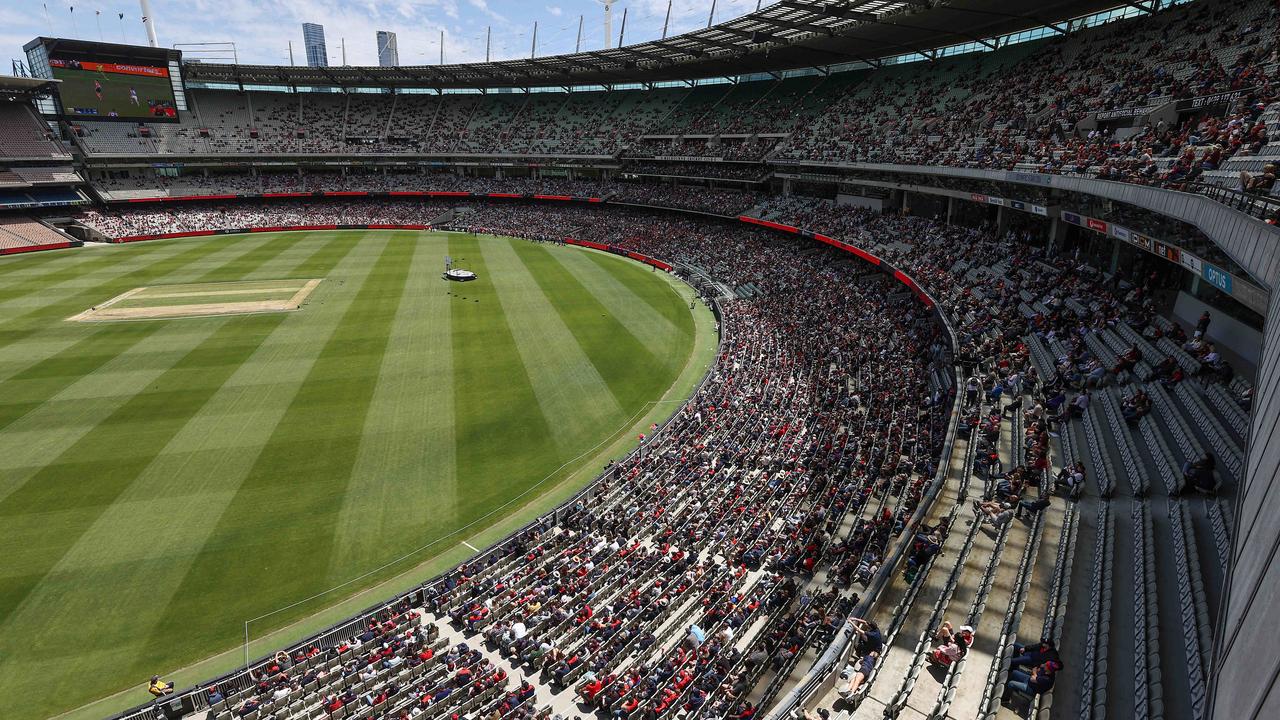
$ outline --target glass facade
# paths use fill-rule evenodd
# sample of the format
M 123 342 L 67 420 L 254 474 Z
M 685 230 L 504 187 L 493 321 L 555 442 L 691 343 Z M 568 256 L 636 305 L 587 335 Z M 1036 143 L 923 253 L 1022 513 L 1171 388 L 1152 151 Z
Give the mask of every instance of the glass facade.
M 398 53 L 397 37 L 395 32 L 387 31 L 377 31 L 376 37 L 379 65 L 385 67 L 393 67 L 400 65 Z
M 315 23 L 302 23 L 305 52 L 308 66 L 315 67 L 324 67 L 328 66 L 327 51 L 323 26 Z
M 26 50 L 28 70 L 33 77 L 52 79 L 53 75 L 49 62 L 47 47 L 41 42 Z M 57 114 L 57 108 L 51 96 L 36 98 L 36 104 L 38 111 L 47 116 Z

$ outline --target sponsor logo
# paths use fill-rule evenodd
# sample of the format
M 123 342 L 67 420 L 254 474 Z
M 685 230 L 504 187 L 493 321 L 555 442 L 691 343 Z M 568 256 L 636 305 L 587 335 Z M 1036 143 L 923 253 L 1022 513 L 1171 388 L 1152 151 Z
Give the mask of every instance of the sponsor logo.
M 1180 248 L 1157 241 L 1153 241 L 1153 252 L 1158 255 L 1165 258 L 1170 261 L 1180 264 L 1181 252 Z
M 1233 279 L 1231 275 L 1220 269 L 1208 263 L 1203 263 L 1202 278 L 1207 282 L 1227 294 L 1231 294 L 1233 289 Z

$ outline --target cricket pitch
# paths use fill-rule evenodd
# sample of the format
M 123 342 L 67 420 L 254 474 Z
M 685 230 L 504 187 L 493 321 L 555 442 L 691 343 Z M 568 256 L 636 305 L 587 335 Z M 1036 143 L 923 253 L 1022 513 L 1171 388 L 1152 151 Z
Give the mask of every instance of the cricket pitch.
M 249 281 L 150 286 L 135 288 L 68 318 L 72 322 L 94 322 L 183 318 L 298 311 L 322 279 L 290 279 L 284 280 Z

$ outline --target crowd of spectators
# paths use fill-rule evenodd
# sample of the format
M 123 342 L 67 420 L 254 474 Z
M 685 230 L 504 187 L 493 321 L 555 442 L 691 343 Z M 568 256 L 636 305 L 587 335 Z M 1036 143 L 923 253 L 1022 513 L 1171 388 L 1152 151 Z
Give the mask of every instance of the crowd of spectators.
M 245 718 L 284 716 L 287 708 L 307 712 L 314 710 L 334 717 L 362 712 L 391 720 L 401 720 L 483 706 L 487 717 L 525 720 L 539 716 L 534 707 L 537 692 L 529 682 L 514 684 L 506 671 L 476 648 L 462 642 L 452 647 L 440 640 L 437 626 L 422 623 L 424 612 L 402 600 L 380 612 L 344 642 L 323 648 L 318 645 L 300 646 L 291 654 L 282 651 L 250 672 L 248 686 L 235 692 L 211 684 L 204 689 L 209 705 L 222 716 Z
M 1039 393 L 1026 413 L 1028 423 L 1046 419 L 1047 427 L 1079 417 L 1089 407 L 1091 392 L 1104 385 L 1159 381 L 1169 388 L 1186 378 L 1185 370 L 1169 352 L 1155 349 L 1159 339 L 1167 337 L 1199 363 L 1201 381 L 1229 385 L 1236 371 L 1204 335 L 1210 319 L 1206 313 L 1192 334 L 1157 315 L 1155 276 L 1123 267 L 1109 277 L 1063 253 L 1050 257 L 1014 232 L 998 238 L 988 229 L 946 225 L 921 217 L 876 214 L 865 209 L 809 198 L 779 198 L 764 209 L 768 217 L 847 240 L 873 251 L 933 289 L 958 324 L 962 339 L 961 358 L 981 359 L 1001 367 L 1018 369 L 1019 378 L 1012 383 L 999 373 L 970 379 L 969 393 L 982 394 L 1006 390 L 1012 385 L 1026 390 L 1027 378 L 1040 374 L 1026 364 L 1027 352 L 1020 339 L 1033 334 L 1049 347 L 1054 359 L 1053 375 L 1037 378 Z M 1144 353 L 1133 343 L 1102 355 L 1088 337 L 1126 324 L 1147 343 Z M 1127 402 L 1136 421 L 1151 405 L 1141 387 L 1135 387 Z M 992 356 L 990 330 L 997 328 L 1014 354 Z M 982 418 L 970 415 L 968 424 L 978 426 Z M 982 343 L 965 347 L 972 338 L 985 338 Z
M 579 197 L 596 197 L 618 202 L 681 208 L 716 214 L 736 216 L 763 201 L 766 196 L 756 191 L 639 181 L 613 182 L 583 179 L 513 177 L 509 178 L 467 176 L 451 173 L 405 173 L 309 171 L 281 173 L 217 173 L 206 176 L 194 174 L 172 178 L 158 175 L 143 177 L 109 177 L 97 183 L 115 199 L 142 197 L 177 197 L 202 195 L 337 191 L 393 192 L 400 191 L 428 191 L 537 194 Z
M 196 92 L 198 115 L 179 124 L 132 129 L 115 124 L 82 123 L 83 140 L 96 152 L 220 153 L 549 154 L 638 159 L 645 172 L 706 173 L 705 167 L 643 163 L 651 156 L 748 160 L 758 166 L 720 167 L 715 176 L 754 180 L 766 172 L 759 163 L 767 159 L 963 166 L 1072 174 L 1181 189 L 1204 182 L 1267 195 L 1275 188 L 1275 165 L 1230 162 L 1266 156 L 1275 90 L 1276 38 L 1280 20 L 1276 3 L 1264 0 L 1202 0 L 1166 7 L 1153 14 L 1079 29 L 1066 36 L 977 53 L 829 76 L 642 91 L 416 96 Z M 1125 120 L 1095 121 L 1097 111 L 1155 108 L 1177 101 L 1229 92 L 1239 96 L 1129 127 Z M 137 190 L 128 182 L 107 181 L 108 188 Z M 395 175 L 368 184 L 397 185 Z M 204 181 L 181 181 L 197 188 Z
M 719 162 L 683 162 L 679 161 L 661 162 L 652 162 L 632 161 L 623 165 L 622 172 L 644 175 L 655 175 L 760 181 L 767 175 L 767 170 L 758 164 L 729 163 Z
M 778 155 L 790 159 L 956 165 L 1088 174 L 1106 179 L 1181 187 L 1220 167 L 1231 156 L 1257 154 L 1268 139 L 1263 113 L 1272 103 L 1278 12 L 1275 2 L 1201 2 L 1169 7 L 1151 16 L 1103 25 L 1038 45 L 1029 53 L 1017 48 L 987 56 L 967 56 L 872 74 L 868 81 L 848 87 L 843 95 L 831 100 L 828 110 L 797 132 Z M 1182 117 L 1179 123 L 1077 131 L 1077 124 L 1103 110 L 1142 107 L 1229 91 L 1240 91 L 1238 100 Z M 1264 189 L 1250 177 L 1243 181 L 1255 191 Z M 1219 184 L 1237 185 L 1235 178 Z
M 1209 181 L 1206 173 L 1221 170 L 1225 161 L 1235 156 L 1256 156 L 1268 141 L 1267 124 L 1262 115 L 1270 100 L 1249 99 L 1245 110 L 1222 116 L 1207 115 L 1189 118 L 1176 127 L 1170 127 L 1162 120 L 1122 139 L 1114 131 L 1092 130 L 1083 135 L 1065 138 L 1056 143 L 1040 141 L 1029 158 L 1009 158 L 1015 165 L 1021 161 L 1036 163 L 1039 172 L 1088 174 L 1101 179 L 1183 189 L 1195 183 Z M 1250 192 L 1269 194 L 1274 182 L 1274 167 L 1255 176 L 1247 174 L 1230 183 Z M 998 147 L 992 150 L 992 159 L 999 151 Z
M 80 217 L 83 223 L 111 239 L 136 236 L 209 230 L 241 229 L 254 227 L 351 224 L 427 224 L 448 210 L 448 206 L 441 203 L 377 203 L 350 201 L 351 202 L 291 203 L 252 202 L 171 206 L 150 206 L 146 208 L 106 209 L 90 208 Z

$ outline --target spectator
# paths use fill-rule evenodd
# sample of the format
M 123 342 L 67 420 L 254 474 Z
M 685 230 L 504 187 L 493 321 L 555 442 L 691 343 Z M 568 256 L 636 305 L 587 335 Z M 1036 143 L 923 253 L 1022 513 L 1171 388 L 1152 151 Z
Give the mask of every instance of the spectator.
M 1042 694 L 1052 689 L 1059 665 L 1053 662 L 1046 662 L 1032 668 L 1029 673 L 1025 670 L 1015 668 L 1010 670 L 1002 697 L 1002 702 L 1008 702 L 1014 692 L 1032 695 Z
M 1013 520 L 1014 510 L 1010 507 L 998 501 L 981 502 L 976 500 L 973 503 L 976 518 L 980 523 L 987 524 L 998 530 L 1006 526 Z
M 944 622 L 934 636 L 936 644 L 928 654 L 928 660 L 932 663 L 943 666 L 949 666 L 964 656 L 974 640 L 974 629 L 968 625 L 963 625 L 953 632 L 951 622 Z
M 858 691 L 871 674 L 879 657 L 879 651 L 872 651 L 861 657 L 856 664 L 846 668 L 843 674 L 847 680 L 847 685 L 839 691 L 842 698 L 847 700 L 855 696 Z
M 868 620 L 859 618 L 850 619 L 851 627 L 856 639 L 856 651 L 858 655 L 864 656 L 874 652 L 880 652 L 883 648 L 883 639 L 880 629 L 874 620 Z
M 1220 482 L 1215 475 L 1215 458 L 1207 453 L 1195 460 L 1185 462 L 1182 467 L 1183 481 L 1183 489 L 1188 490 L 1194 490 L 1210 494 L 1216 493 L 1220 487 Z
M 149 681 L 148 690 L 152 696 L 159 698 L 174 693 L 174 683 L 162 681 L 159 675 L 153 675 Z

